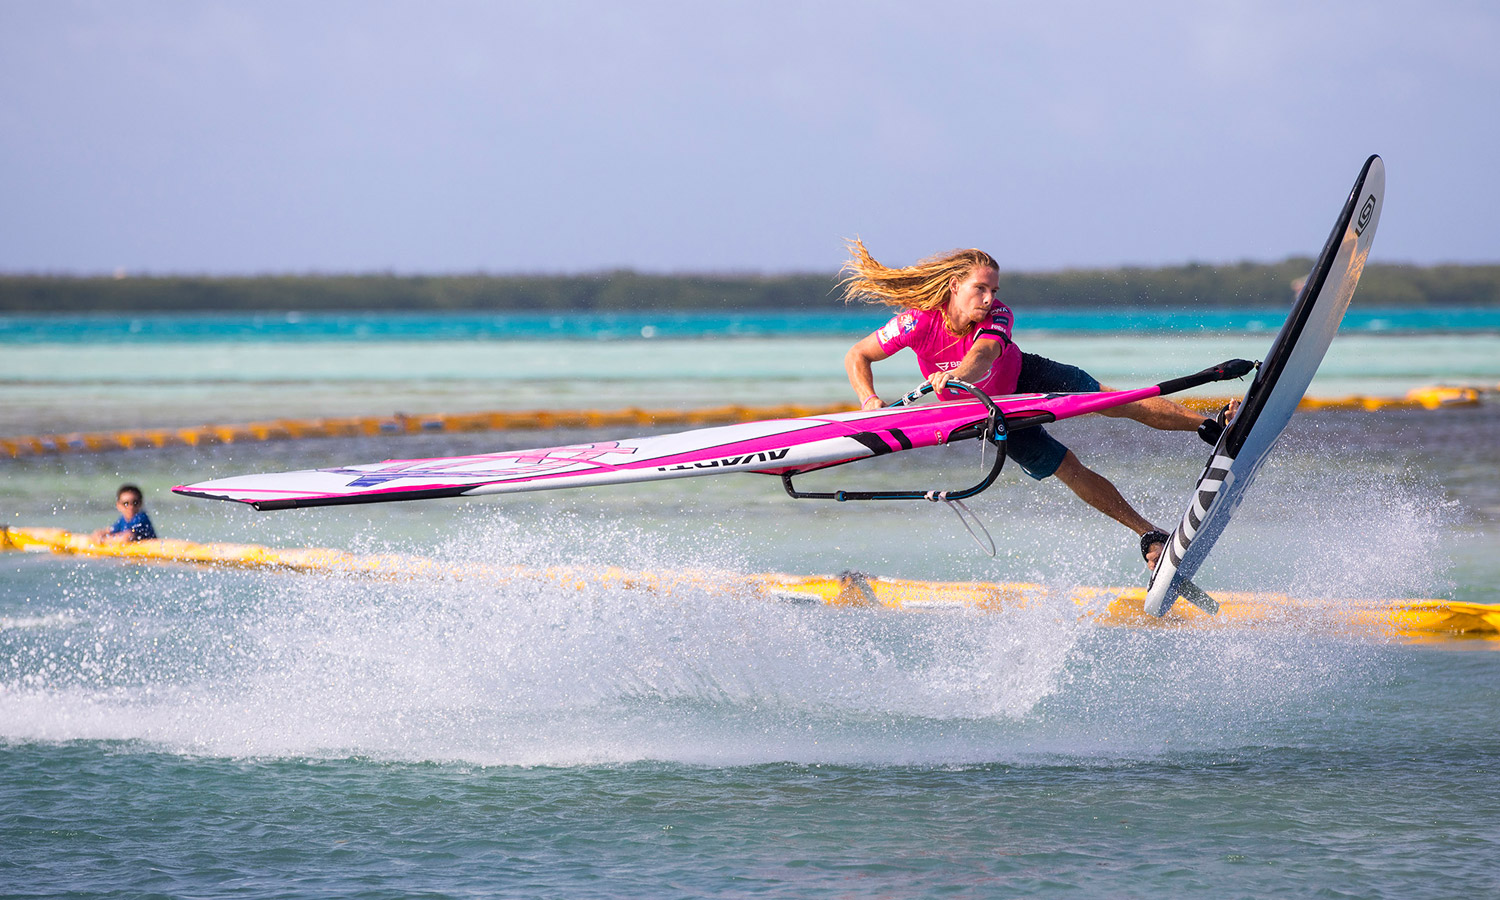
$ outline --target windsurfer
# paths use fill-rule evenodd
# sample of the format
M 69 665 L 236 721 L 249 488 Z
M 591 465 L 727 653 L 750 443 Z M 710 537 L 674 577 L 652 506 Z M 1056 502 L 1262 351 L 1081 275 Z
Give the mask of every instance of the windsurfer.
M 922 373 L 940 395 L 950 378 L 969 382 L 992 394 L 1104 391 L 1098 381 L 1079 368 L 1020 351 L 1012 339 L 1013 313 L 999 298 L 999 266 L 989 254 L 973 248 L 936 255 L 904 268 L 890 268 L 876 261 L 858 239 L 849 243 L 851 257 L 843 269 L 849 274 L 844 283 L 846 300 L 880 303 L 900 310 L 888 323 L 855 344 L 845 356 L 845 369 L 864 410 L 886 406 L 874 388 L 872 365 L 907 347 L 915 352 Z M 1008 454 L 1035 480 L 1056 476 L 1084 501 L 1139 535 L 1148 568 L 1154 569 L 1168 535 L 1141 515 L 1108 479 L 1084 465 L 1072 451 L 1039 426 L 1014 432 L 1008 438 Z M 1207 442 L 1215 443 L 1232 409 L 1215 421 L 1160 396 L 1103 411 L 1104 416 L 1126 417 L 1160 430 L 1198 431 Z

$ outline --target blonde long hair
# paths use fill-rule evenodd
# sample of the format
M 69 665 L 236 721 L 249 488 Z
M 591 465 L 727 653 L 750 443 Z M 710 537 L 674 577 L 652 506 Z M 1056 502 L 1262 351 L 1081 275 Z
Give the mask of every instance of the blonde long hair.
M 872 257 L 859 238 L 847 242 L 850 257 L 841 270 L 850 274 L 841 281 L 846 302 L 853 300 L 915 310 L 936 310 L 942 308 L 949 299 L 952 278 L 964 279 L 976 267 L 985 267 L 999 271 L 998 263 L 985 251 L 970 248 L 950 251 L 929 257 L 907 267 L 891 268 L 880 263 Z

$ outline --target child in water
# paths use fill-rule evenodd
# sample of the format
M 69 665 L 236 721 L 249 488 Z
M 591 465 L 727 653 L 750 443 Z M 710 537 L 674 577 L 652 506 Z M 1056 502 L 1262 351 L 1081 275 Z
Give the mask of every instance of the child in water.
M 116 506 L 120 513 L 120 517 L 111 528 L 98 530 L 92 535 L 95 542 L 116 543 L 125 543 L 142 540 L 149 540 L 157 537 L 152 524 L 143 507 L 143 494 L 140 488 L 132 484 L 124 484 L 117 491 Z

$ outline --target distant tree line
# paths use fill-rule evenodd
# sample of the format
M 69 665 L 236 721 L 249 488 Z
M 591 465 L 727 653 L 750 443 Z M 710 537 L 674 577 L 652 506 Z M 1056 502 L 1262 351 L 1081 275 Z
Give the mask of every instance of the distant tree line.
M 175 276 L 83 277 L 44 275 L 0 275 L 0 313 L 21 313 L 368 310 L 373 311 L 615 311 L 685 309 L 825 309 L 841 303 L 838 279 L 834 274 L 779 275 L 655 275 L 618 271 L 584 275 L 472 275 L 406 276 L 386 274 L 229 277 Z M 1042 273 L 1001 273 L 1001 294 L 1007 303 L 1022 308 L 1099 307 L 1285 307 L 1312 265 L 1311 259 L 1293 258 L 1281 262 L 1061 271 Z M 1358 292 L 1360 306 L 1475 306 L 1500 304 L 1500 266 L 1441 265 L 1428 267 L 1378 264 L 1367 267 Z

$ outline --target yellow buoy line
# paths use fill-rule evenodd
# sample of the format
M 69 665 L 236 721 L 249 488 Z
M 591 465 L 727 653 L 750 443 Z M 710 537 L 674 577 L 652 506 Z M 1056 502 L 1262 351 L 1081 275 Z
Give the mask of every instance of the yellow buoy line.
M 1034 583 L 932 582 L 845 573 L 839 576 L 735 573 L 692 570 L 673 572 L 636 572 L 613 567 L 503 567 L 449 564 L 429 558 L 397 554 L 356 554 L 321 548 L 279 549 L 247 544 L 205 543 L 166 539 L 121 544 L 95 543 L 90 537 L 52 528 L 0 528 L 0 550 L 11 550 L 393 579 L 437 579 L 550 582 L 575 591 L 609 586 L 670 596 L 687 591 L 725 593 L 771 600 L 842 607 L 875 606 L 912 611 L 959 609 L 982 611 L 1012 610 L 1054 602 L 1052 590 Z M 1293 627 L 1419 641 L 1459 638 L 1500 639 L 1500 604 L 1482 604 L 1438 599 L 1308 600 L 1275 593 L 1213 591 L 1221 612 L 1213 617 L 1186 603 L 1178 603 L 1163 620 L 1144 613 L 1145 590 L 1137 587 L 1085 587 L 1072 590 L 1067 598 L 1083 617 L 1107 626 L 1160 627 Z
M 814 406 L 789 404 L 769 407 L 728 406 L 682 410 L 650 410 L 631 407 L 618 410 L 551 410 L 503 411 L 299 419 L 278 419 L 240 424 L 8 437 L 0 437 L 0 453 L 14 457 L 55 453 L 75 453 L 175 446 L 328 437 L 348 437 L 428 433 L 631 426 L 679 426 L 692 427 L 777 418 L 789 418 L 849 411 L 857 408 L 848 404 Z
M 64 433 L 0 437 L 0 453 L 14 458 L 48 454 L 81 453 L 237 442 L 449 432 L 575 428 L 683 426 L 691 427 L 780 418 L 791 418 L 856 410 L 852 404 L 825 405 L 727 406 L 681 410 L 672 409 L 566 410 L 501 411 L 299 419 L 277 419 L 239 424 Z M 1475 388 L 1434 386 L 1415 389 L 1402 398 L 1355 396 L 1339 398 L 1304 398 L 1300 410 L 1421 408 L 1432 409 L 1480 404 L 1481 391 Z M 1221 409 L 1229 397 L 1188 397 L 1184 404 L 1206 412 Z

